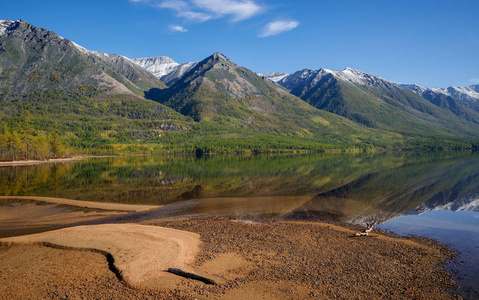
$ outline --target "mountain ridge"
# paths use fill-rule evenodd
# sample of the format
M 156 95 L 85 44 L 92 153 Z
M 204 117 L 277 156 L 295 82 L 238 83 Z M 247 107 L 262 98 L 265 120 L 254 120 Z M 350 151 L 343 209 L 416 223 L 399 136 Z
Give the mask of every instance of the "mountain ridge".
M 127 94 L 131 96 L 144 97 L 143 92 L 153 87 L 165 87 L 161 81 L 123 56 L 114 54 L 109 54 L 88 50 L 48 30 L 36 27 L 24 21 L 2 21 L 3 30 L 0 36 L 0 58 L 2 78 L 0 85 L 4 96 L 18 94 L 23 94 L 51 89 L 57 87 L 69 89 L 77 86 L 93 84 L 98 88 L 101 93 L 110 94 Z
M 339 71 L 335 71 L 322 68 L 318 70 L 303 69 L 287 76 L 277 83 L 316 108 L 327 110 L 372 128 L 383 128 L 405 134 L 412 133 L 422 135 L 443 133 L 448 135 L 456 134 L 477 136 L 478 132 L 477 123 L 479 115 L 475 112 L 469 111 L 460 103 L 455 103 L 461 108 L 455 109 L 427 99 L 388 80 L 360 71 L 349 68 Z M 468 122 L 473 121 L 473 125 L 467 124 L 464 120 Z
M 71 145 L 85 149 L 106 149 L 113 152 L 126 148 L 130 151 L 177 151 L 194 152 L 196 148 L 205 151 L 248 151 L 261 152 L 298 149 L 306 151 L 322 151 L 326 149 L 380 149 L 473 147 L 477 143 L 479 115 L 467 114 L 461 105 L 455 114 L 450 113 L 445 102 L 433 104 L 418 95 L 382 78 L 349 68 L 339 71 L 324 69 L 314 71 L 306 69 L 286 76 L 275 83 L 235 63 L 221 53 L 215 53 L 199 62 L 180 64 L 165 56 L 136 61 L 120 55 L 89 50 L 50 31 L 36 27 L 24 21 L 2 21 L 0 25 L 0 100 L 2 121 L 20 131 L 23 123 L 18 120 L 27 118 L 27 109 L 31 114 L 36 128 L 52 130 L 56 120 L 65 140 Z M 158 67 L 156 76 L 143 67 Z M 166 86 L 158 77 L 168 78 Z
M 427 92 L 439 93 L 448 96 L 452 97 L 456 99 L 475 104 L 479 103 L 479 84 L 461 87 L 455 87 L 451 86 L 446 88 L 428 88 L 422 87 L 416 84 L 399 84 L 401 87 L 412 90 L 416 93 L 421 95 Z

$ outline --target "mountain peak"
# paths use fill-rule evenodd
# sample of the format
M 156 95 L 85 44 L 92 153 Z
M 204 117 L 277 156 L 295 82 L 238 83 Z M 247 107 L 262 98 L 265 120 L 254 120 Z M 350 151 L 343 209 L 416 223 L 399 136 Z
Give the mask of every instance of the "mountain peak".
M 228 59 L 226 56 L 219 52 L 217 52 L 213 54 L 212 57 L 216 59 Z
M 225 68 L 229 70 L 238 67 L 238 66 L 224 55 L 218 52 L 216 52 L 198 63 L 195 67 L 197 71 L 204 72 L 207 70 L 212 69 L 221 69 Z
M 6 66 L 12 71 L 6 79 L 0 81 L 0 89 L 8 86 L 10 95 L 19 94 L 26 94 L 38 91 L 45 91 L 53 88 L 66 91 L 74 89 L 80 86 L 93 85 L 98 88 L 99 93 L 111 95 L 119 94 L 137 96 L 142 97 L 144 92 L 154 87 L 164 87 L 163 83 L 147 72 L 136 65 L 128 59 L 122 56 L 103 53 L 89 50 L 57 35 L 52 31 L 37 27 L 22 20 L 17 21 L 0 21 L 0 45 L 11 45 L 8 51 L 2 51 L 0 59 L 2 67 Z M 26 83 L 22 78 L 32 78 Z
M 231 62 L 226 56 L 221 53 L 217 52 L 216 52 L 206 59 L 207 61 L 211 60 L 215 62 Z

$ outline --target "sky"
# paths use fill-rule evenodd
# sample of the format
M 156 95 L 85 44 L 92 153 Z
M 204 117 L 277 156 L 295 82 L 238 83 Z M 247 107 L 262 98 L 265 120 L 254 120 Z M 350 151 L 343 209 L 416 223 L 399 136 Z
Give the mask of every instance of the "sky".
M 322 68 L 341 70 L 348 67 L 363 71 L 399 83 L 415 83 L 429 88 L 479 84 L 479 0 L 283 0 L 84 0 L 80 1 L 60 0 L 16 0 L 12 1 L 0 1 L 0 19 L 14 20 L 22 19 L 36 26 L 50 30 L 90 50 L 119 54 L 132 58 L 160 56 L 168 56 L 180 63 L 201 60 L 216 52 L 222 53 L 236 63 L 258 73 L 273 72 L 292 73 L 306 68 L 316 70 Z

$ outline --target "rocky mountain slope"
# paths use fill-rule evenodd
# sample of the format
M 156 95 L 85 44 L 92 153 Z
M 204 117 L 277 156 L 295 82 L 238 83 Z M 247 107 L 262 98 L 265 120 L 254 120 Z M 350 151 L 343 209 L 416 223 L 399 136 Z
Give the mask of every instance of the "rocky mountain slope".
M 0 156 L 7 158 L 16 157 L 15 153 L 23 153 L 29 140 L 38 140 L 45 141 L 52 132 L 59 134 L 66 145 L 79 149 L 94 149 L 98 153 L 102 151 L 113 151 L 118 144 L 129 144 L 140 141 L 155 141 L 168 132 L 182 132 L 188 130 L 190 119 L 161 104 L 145 99 L 143 94 L 153 88 L 160 89 L 166 86 L 152 74 L 121 55 L 109 54 L 88 50 L 45 29 L 39 28 L 20 20 L 20 21 L 0 21 L 0 122 L 2 126 L 0 137 L 6 139 L 17 136 L 16 144 L 8 144 L 0 142 Z M 34 137 L 26 138 L 25 132 L 30 132 Z M 44 147 L 37 143 L 36 150 Z
M 80 86 L 92 85 L 98 88 L 100 93 L 111 95 L 116 94 L 124 94 L 142 97 L 147 90 L 154 87 L 163 88 L 164 84 L 158 79 L 123 56 L 107 54 L 88 50 L 45 29 L 39 28 L 21 20 L 19 21 L 1 21 L 2 29 L 0 33 L 0 88 L 4 97 L 13 97 L 39 91 L 58 89 L 68 90 Z
M 400 84 L 400 86 L 407 89 L 412 91 L 421 96 L 435 105 L 440 107 L 451 111 L 457 116 L 466 120 L 474 123 L 479 124 L 479 102 L 469 101 L 465 101 L 452 96 L 447 94 L 439 91 L 443 89 L 434 89 L 424 88 L 417 85 Z
M 342 71 L 336 71 L 325 69 L 315 70 L 304 70 L 296 72 L 277 82 L 294 94 L 313 106 L 342 116 L 371 128 L 383 128 L 403 134 L 424 135 L 447 135 L 456 134 L 477 136 L 479 132 L 478 121 L 476 113 L 467 113 L 466 109 L 462 108 L 458 111 L 454 112 L 446 107 L 437 105 L 410 91 L 399 86 L 395 83 L 354 69 L 347 68 Z

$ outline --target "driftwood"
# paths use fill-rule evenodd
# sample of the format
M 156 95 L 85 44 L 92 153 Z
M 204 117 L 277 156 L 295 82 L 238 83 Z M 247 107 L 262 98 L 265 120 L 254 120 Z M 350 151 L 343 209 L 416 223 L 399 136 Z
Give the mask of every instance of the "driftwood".
M 207 284 L 216 284 L 216 282 L 208 278 L 192 273 L 187 272 L 180 269 L 174 268 L 170 268 L 169 267 L 168 272 L 187 278 L 195 279 L 196 280 L 201 281 Z
M 363 232 L 359 232 L 354 235 L 356 236 L 368 236 L 369 234 L 373 229 L 373 224 L 366 223 L 367 225 L 367 230 L 366 228 Z

